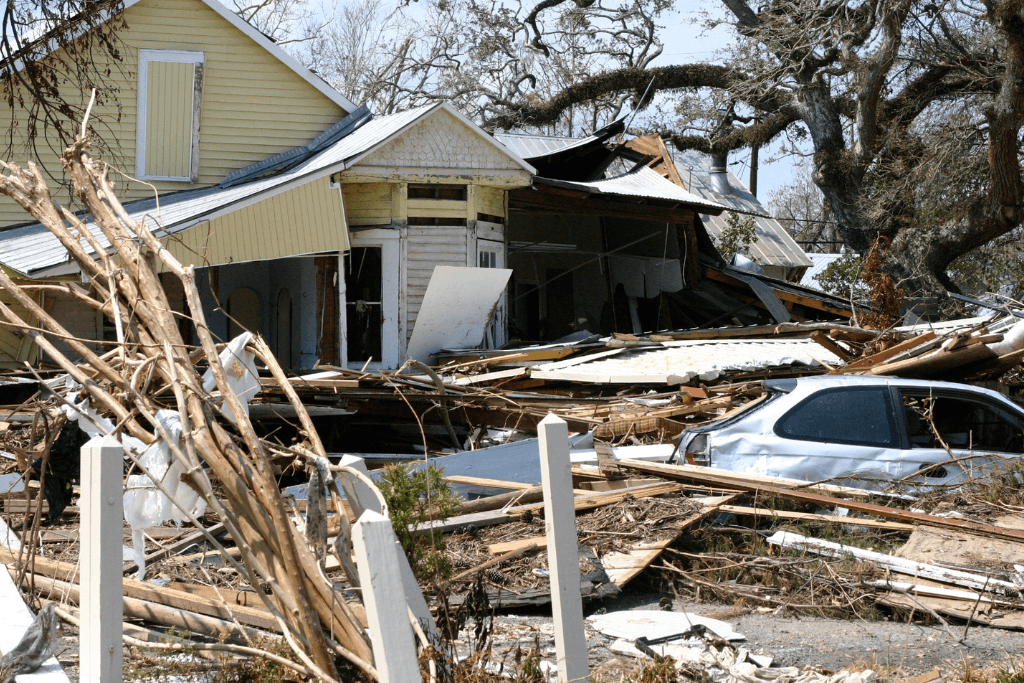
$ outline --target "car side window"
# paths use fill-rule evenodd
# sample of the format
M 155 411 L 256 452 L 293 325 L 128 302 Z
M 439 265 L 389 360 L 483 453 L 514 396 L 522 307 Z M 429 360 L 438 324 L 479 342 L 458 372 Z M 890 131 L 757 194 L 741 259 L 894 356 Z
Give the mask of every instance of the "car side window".
M 950 448 L 987 452 L 1024 453 L 1024 431 L 1020 422 L 986 401 L 960 396 L 938 395 L 901 390 L 910 441 L 912 448 L 943 448 L 943 442 Z
M 896 441 L 889 392 L 886 387 L 847 387 L 820 391 L 807 398 L 785 414 L 777 424 L 776 433 L 787 438 L 803 440 L 870 446 L 893 447 Z

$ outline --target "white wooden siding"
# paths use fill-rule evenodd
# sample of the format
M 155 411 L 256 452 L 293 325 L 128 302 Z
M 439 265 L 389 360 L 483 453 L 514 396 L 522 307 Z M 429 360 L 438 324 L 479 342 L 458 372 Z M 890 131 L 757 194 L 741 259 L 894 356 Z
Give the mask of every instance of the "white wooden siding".
M 407 267 L 405 287 L 406 329 L 405 341 L 407 345 L 431 276 L 436 266 L 466 267 L 468 260 L 467 250 L 468 246 L 466 227 L 449 227 L 417 226 L 408 228 L 406 249 L 407 259 Z

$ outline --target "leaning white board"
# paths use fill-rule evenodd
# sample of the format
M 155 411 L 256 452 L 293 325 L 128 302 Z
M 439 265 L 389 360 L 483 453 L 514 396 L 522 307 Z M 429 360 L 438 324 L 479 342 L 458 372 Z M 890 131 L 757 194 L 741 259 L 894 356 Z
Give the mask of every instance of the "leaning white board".
M 511 269 L 436 266 L 433 272 L 419 310 L 409 343 L 407 357 L 429 364 L 433 361 L 430 356 L 443 349 L 473 348 L 479 345 L 512 273 Z
M 0 653 L 5 653 L 16 647 L 33 621 L 35 617 L 24 601 L 19 590 L 10 576 L 7 566 L 0 563 L 0 609 L 4 614 L 4 619 L 0 623 Z M 19 683 L 70 683 L 56 657 L 49 657 L 36 672 L 18 675 L 15 680 Z

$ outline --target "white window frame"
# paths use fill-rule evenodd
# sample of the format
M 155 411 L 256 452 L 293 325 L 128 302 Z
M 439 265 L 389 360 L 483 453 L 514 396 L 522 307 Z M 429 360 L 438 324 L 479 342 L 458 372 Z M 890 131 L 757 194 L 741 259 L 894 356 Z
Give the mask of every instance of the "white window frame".
M 195 99 L 201 96 L 202 75 L 194 76 L 192 108 L 193 117 L 190 150 L 191 148 L 190 175 L 185 177 L 159 176 L 146 174 L 146 142 L 147 132 L 146 125 L 148 110 L 148 67 L 150 62 L 166 62 L 189 63 L 203 67 L 205 63 L 205 56 L 203 52 L 192 51 L 139 49 L 139 96 L 137 112 L 137 131 L 136 174 L 139 179 L 158 181 L 193 182 L 198 181 L 199 157 L 199 140 L 200 108 Z

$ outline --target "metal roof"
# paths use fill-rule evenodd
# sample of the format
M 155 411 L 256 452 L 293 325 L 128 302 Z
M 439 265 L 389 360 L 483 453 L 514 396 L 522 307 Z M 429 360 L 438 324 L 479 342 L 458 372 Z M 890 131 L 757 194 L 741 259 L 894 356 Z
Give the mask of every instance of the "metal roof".
M 155 198 L 127 203 L 125 207 L 133 221 L 145 221 L 146 226 L 159 236 L 176 233 L 210 219 L 216 213 L 225 213 L 235 204 L 260 200 L 260 195 L 274 193 L 316 178 L 343 170 L 363 156 L 435 110 L 441 108 L 452 109 L 445 103 L 438 103 L 372 120 L 337 142 L 285 172 L 271 177 L 229 187 L 217 186 L 160 197 L 158 210 Z M 42 276 L 50 274 L 46 272 L 68 262 L 67 252 L 56 237 L 40 223 L 0 232 L 0 263 L 28 276 Z M 110 247 L 97 226 L 90 221 L 87 226 L 105 248 Z M 83 247 L 91 254 L 93 250 L 82 240 Z
M 550 136 L 501 133 L 493 133 L 494 138 L 524 159 L 539 158 L 589 142 L 590 138 L 581 139 Z
M 610 178 L 588 182 L 566 181 L 547 178 L 535 178 L 535 182 L 570 189 L 588 192 L 594 194 L 602 194 L 642 198 L 687 204 L 721 212 L 725 207 L 715 201 L 700 197 L 676 185 L 648 167 L 642 166 L 630 172 Z
M 618 384 L 649 383 L 674 385 L 686 383 L 695 378 L 712 381 L 726 371 L 750 371 L 796 364 L 814 366 L 824 363 L 839 365 L 843 360 L 810 339 L 760 339 L 692 340 L 663 343 L 664 348 L 635 350 L 625 349 L 598 353 L 576 359 L 533 366 L 530 373 L 531 378 L 597 383 Z
M 779 222 L 769 216 L 767 210 L 736 176 L 729 170 L 727 176 L 732 192 L 725 195 L 715 193 L 711 190 L 709 181 L 711 162 L 710 156 L 691 150 L 682 152 L 674 151 L 676 167 L 683 181 L 691 191 L 708 200 L 712 200 L 725 206 L 727 210 L 750 215 L 754 220 L 758 239 L 749 247 L 749 256 L 762 265 L 788 267 L 811 267 L 813 263 L 792 237 Z M 716 241 L 727 226 L 727 215 L 702 216 L 702 220 L 709 233 Z

